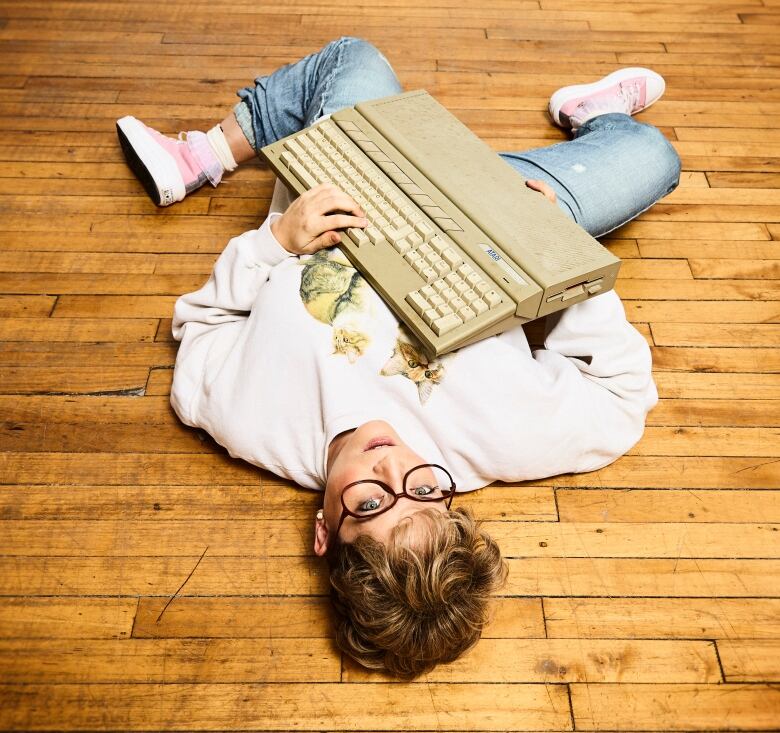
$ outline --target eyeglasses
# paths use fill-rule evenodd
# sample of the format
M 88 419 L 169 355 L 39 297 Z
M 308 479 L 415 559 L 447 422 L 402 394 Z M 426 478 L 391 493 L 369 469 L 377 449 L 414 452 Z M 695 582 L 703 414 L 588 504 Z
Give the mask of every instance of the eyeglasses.
M 422 464 L 411 469 L 403 477 L 403 491 L 397 495 L 387 483 L 371 479 L 355 481 L 347 485 L 342 492 L 341 499 L 343 510 L 336 531 L 337 535 L 346 517 L 351 516 L 359 520 L 369 520 L 391 509 L 401 496 L 415 501 L 426 502 L 444 501 L 448 510 L 455 493 L 455 484 L 449 472 L 438 464 Z

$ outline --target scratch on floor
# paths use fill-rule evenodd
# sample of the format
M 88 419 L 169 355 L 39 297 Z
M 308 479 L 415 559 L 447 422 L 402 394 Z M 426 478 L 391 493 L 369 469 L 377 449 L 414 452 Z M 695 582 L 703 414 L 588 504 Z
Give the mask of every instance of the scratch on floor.
M 158 623 L 169 606 L 178 595 L 192 576 L 207 552 L 210 546 L 206 546 L 203 552 L 188 576 L 165 605 L 157 618 L 155 623 Z

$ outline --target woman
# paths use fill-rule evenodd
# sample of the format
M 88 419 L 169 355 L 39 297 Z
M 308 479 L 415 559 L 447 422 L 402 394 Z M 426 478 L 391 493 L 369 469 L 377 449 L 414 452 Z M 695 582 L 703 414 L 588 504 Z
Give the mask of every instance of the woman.
M 183 423 L 204 428 L 232 454 L 324 494 L 314 525 L 314 552 L 328 558 L 338 646 L 363 664 L 409 678 L 456 658 L 479 639 L 491 594 L 505 582 L 506 566 L 496 545 L 464 507 L 451 509 L 454 493 L 472 491 L 496 480 L 517 481 L 601 468 L 627 451 L 642 436 L 646 415 L 657 401 L 647 343 L 627 321 L 617 293 L 604 293 L 547 319 L 545 348 L 532 351 L 520 327 L 431 361 L 360 275 L 333 248 L 339 228 L 367 226 L 365 214 L 351 197 L 331 186 L 318 186 L 295 199 L 277 182 L 268 218 L 260 227 L 230 240 L 206 285 L 176 302 L 172 331 L 180 343 L 170 400 Z M 383 54 L 362 39 L 344 37 L 237 92 L 242 99 L 219 126 L 169 139 L 129 116 L 118 122 L 119 137 L 129 163 L 157 205 L 173 204 L 208 181 L 213 185 L 268 143 L 288 135 L 345 106 L 401 92 L 400 83 Z M 592 84 L 561 88 L 548 105 L 554 122 L 573 131 L 575 139 L 533 151 L 500 154 L 534 187 L 594 236 L 601 236 L 641 213 L 678 185 L 681 162 L 660 131 L 630 118 L 657 100 L 665 89 L 662 77 L 646 69 L 622 69 Z

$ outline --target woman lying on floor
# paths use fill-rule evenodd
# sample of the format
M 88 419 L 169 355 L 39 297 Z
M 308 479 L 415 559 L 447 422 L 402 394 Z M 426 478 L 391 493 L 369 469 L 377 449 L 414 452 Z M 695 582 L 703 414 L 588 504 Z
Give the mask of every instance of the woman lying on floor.
M 515 328 L 431 361 L 375 292 L 335 248 L 339 229 L 367 226 L 366 214 L 354 199 L 331 185 L 318 185 L 296 199 L 277 181 L 268 217 L 260 227 L 230 240 L 202 289 L 178 298 L 172 332 L 180 343 L 170 400 L 183 423 L 205 429 L 233 455 L 324 494 L 314 522 L 314 553 L 328 558 L 338 646 L 366 666 L 410 678 L 458 657 L 477 641 L 486 622 L 489 596 L 504 583 L 507 569 L 497 546 L 465 507 L 451 508 L 455 492 L 469 492 L 496 481 L 515 482 L 602 468 L 629 450 L 642 436 L 647 413 L 657 402 L 649 349 L 643 337 L 627 322 L 619 296 L 611 290 L 547 318 L 544 348 L 532 351 L 522 328 Z M 167 138 L 130 116 L 117 121 L 126 159 L 157 205 L 178 202 L 208 181 L 212 186 L 267 144 L 289 135 L 346 106 L 403 91 L 386 58 L 372 45 L 358 38 L 344 37 L 238 91 L 242 100 L 214 129 Z M 681 161 L 658 129 L 630 118 L 662 96 L 664 80 L 649 69 L 621 69 L 594 83 L 562 88 L 552 95 L 549 108 L 553 122 L 572 131 L 574 139 L 535 150 L 501 153 L 501 157 L 539 191 L 594 237 L 602 236 L 632 219 L 678 186 Z

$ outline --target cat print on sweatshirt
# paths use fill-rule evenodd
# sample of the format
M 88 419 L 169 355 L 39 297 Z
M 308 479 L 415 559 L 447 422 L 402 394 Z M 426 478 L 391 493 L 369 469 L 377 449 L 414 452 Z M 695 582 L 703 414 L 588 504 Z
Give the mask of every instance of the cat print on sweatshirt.
M 445 373 L 443 361 L 447 360 L 449 356 L 430 361 L 418 345 L 409 331 L 404 327 L 399 327 L 399 331 L 392 356 L 382 369 L 381 374 L 385 376 L 401 375 L 412 381 L 417 387 L 420 403 L 425 404 L 430 397 L 435 386 L 441 383 Z
M 305 260 L 301 277 L 300 296 L 305 307 L 312 316 L 323 323 L 332 326 L 334 354 L 346 356 L 349 362 L 353 363 L 364 354 L 370 344 L 369 325 L 373 316 L 369 296 L 370 286 L 339 250 L 322 250 Z

